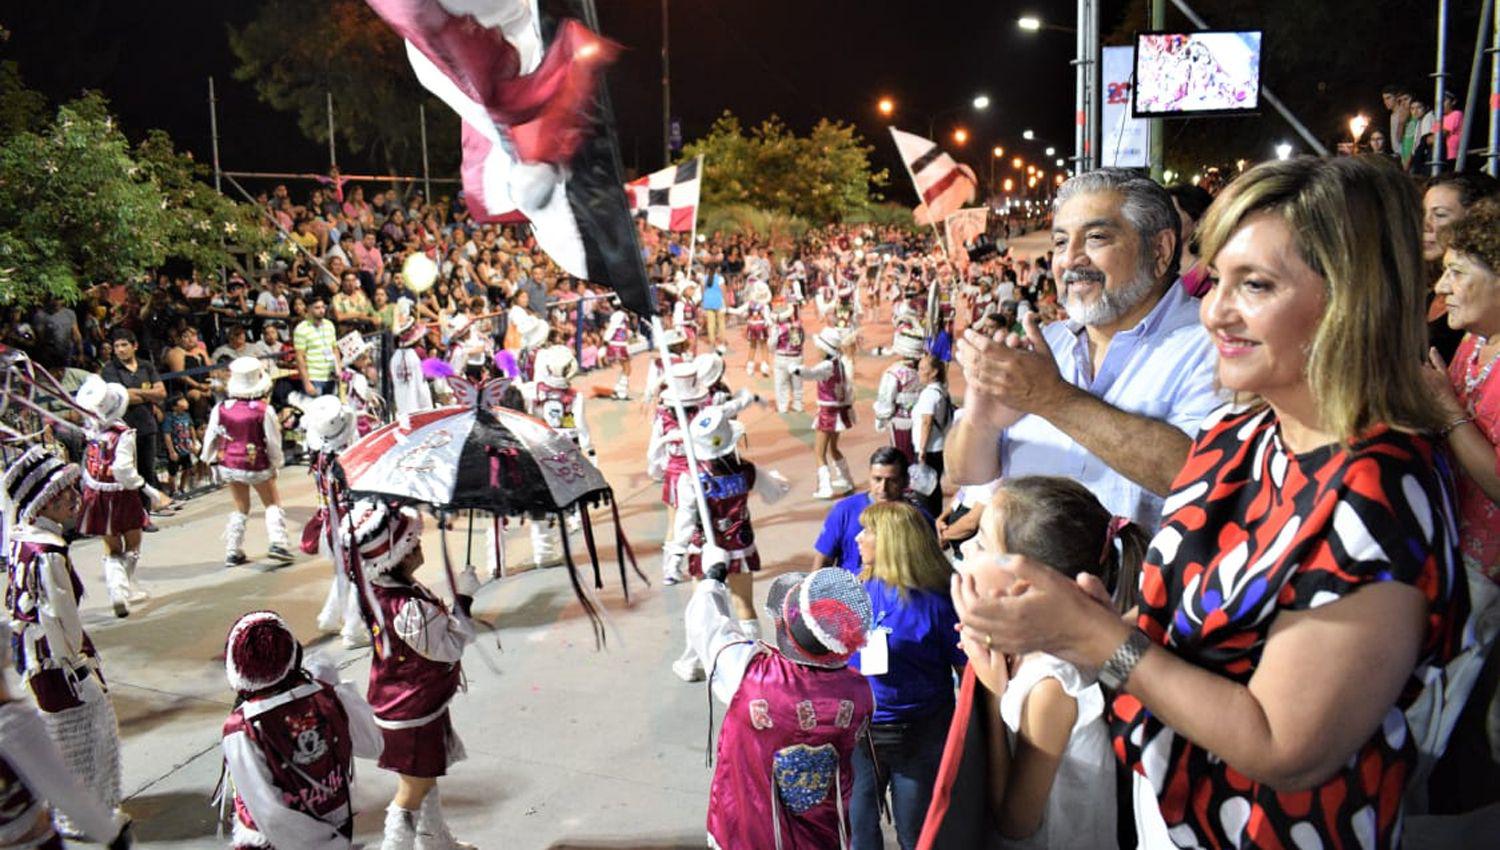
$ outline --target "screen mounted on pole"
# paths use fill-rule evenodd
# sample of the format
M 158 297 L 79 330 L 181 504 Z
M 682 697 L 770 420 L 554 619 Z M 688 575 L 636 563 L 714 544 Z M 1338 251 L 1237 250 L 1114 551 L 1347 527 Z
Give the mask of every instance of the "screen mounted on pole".
M 1137 34 L 1132 112 L 1137 117 L 1191 117 L 1213 115 L 1252 114 L 1259 110 L 1262 31 L 1208 31 L 1185 33 L 1151 32 Z

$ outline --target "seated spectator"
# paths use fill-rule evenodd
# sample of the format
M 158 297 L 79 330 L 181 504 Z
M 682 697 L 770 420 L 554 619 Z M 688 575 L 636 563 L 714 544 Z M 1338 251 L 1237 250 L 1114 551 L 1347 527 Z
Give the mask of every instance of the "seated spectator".
M 178 330 L 174 342 L 164 353 L 162 362 L 166 372 L 180 372 L 196 370 L 208 364 L 209 360 L 200 340 L 196 328 L 187 325 Z M 213 398 L 213 387 L 208 375 L 204 373 L 183 375 L 171 378 L 168 387 L 170 391 L 185 398 L 196 420 L 203 421 Z
M 874 503 L 904 501 L 908 482 L 907 465 L 904 455 L 893 446 L 881 446 L 871 456 L 869 462 L 869 482 L 867 490 L 849 495 L 836 502 L 826 518 L 815 545 L 814 569 L 836 566 L 857 574 L 862 568 L 862 556 L 856 540 L 861 530 L 859 519 L 865 508 Z M 923 511 L 929 522 L 933 519 Z
M 255 317 L 263 322 L 277 320 L 285 322 L 291 318 L 291 309 L 287 286 L 287 276 L 282 272 L 276 272 L 270 276 L 267 288 L 257 296 L 254 312 Z
M 225 342 L 214 350 L 210 356 L 210 361 L 216 364 L 222 364 L 234 359 L 247 356 L 260 357 L 269 353 L 268 347 L 262 342 L 249 340 L 245 327 L 240 324 L 230 324 L 225 331 Z

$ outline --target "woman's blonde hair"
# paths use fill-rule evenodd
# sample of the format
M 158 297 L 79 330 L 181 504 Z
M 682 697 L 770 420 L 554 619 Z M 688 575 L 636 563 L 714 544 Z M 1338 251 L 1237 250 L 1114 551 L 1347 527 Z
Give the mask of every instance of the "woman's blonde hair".
M 875 534 L 875 557 L 872 563 L 864 563 L 859 579 L 876 578 L 896 588 L 904 596 L 911 588 L 946 592 L 953 569 L 941 549 L 933 526 L 917 508 L 905 502 L 873 502 L 860 515 L 861 526 Z
M 1378 424 L 1409 432 L 1435 431 L 1444 424 L 1420 374 L 1427 350 L 1420 202 L 1413 182 L 1390 163 L 1374 157 L 1300 158 L 1259 164 L 1231 183 L 1212 204 L 1197 232 L 1203 262 L 1208 265 L 1249 216 L 1268 211 L 1279 213 L 1290 228 L 1301 260 L 1325 280 L 1327 303 L 1309 348 L 1306 376 L 1326 428 L 1346 441 L 1356 439 Z

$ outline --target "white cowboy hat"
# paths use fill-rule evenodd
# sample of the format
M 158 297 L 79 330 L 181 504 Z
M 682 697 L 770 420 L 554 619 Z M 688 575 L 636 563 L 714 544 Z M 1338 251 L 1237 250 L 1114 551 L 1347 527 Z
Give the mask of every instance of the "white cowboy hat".
M 708 398 L 707 386 L 702 383 L 698 365 L 694 360 L 671 364 L 665 381 L 666 387 L 660 395 L 663 400 L 670 403 L 679 401 L 685 405 L 698 404 Z
M 332 395 L 322 395 L 301 403 L 302 414 L 300 425 L 305 434 L 306 447 L 312 451 L 339 451 L 352 442 L 356 432 L 356 415 L 340 399 Z
M 819 349 L 832 356 L 839 356 L 847 339 L 846 332 L 841 328 L 830 326 L 820 330 L 813 340 L 815 344 Z
M 259 358 L 247 356 L 234 359 L 229 365 L 229 377 L 226 383 L 225 394 L 232 398 L 247 399 L 259 398 L 267 394 L 271 388 L 272 378 Z
M 579 369 L 578 363 L 571 349 L 564 345 L 553 345 L 537 353 L 533 365 L 534 372 L 537 380 L 541 383 L 554 388 L 567 388 Z
M 122 418 L 129 404 L 128 392 L 125 387 L 117 383 L 108 383 L 96 375 L 90 375 L 79 388 L 75 396 L 75 402 L 105 424 Z
M 696 356 L 693 361 L 698 371 L 700 383 L 705 387 L 711 387 L 723 377 L 725 370 L 725 363 L 723 357 L 715 352 L 706 352 Z
M 374 344 L 364 339 L 363 335 L 355 330 L 336 340 L 340 361 L 346 365 L 351 364 L 361 356 L 368 353 L 374 348 Z
M 744 426 L 727 414 L 721 406 L 714 405 L 701 410 L 692 420 L 689 426 L 689 435 L 692 440 L 696 455 L 699 460 L 711 460 L 733 453 L 744 434 Z

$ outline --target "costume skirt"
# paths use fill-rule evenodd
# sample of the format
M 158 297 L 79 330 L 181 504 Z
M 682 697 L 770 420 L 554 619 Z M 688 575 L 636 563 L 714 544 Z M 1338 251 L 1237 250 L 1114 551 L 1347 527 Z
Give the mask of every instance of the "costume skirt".
M 751 324 L 746 327 L 746 340 L 751 343 L 764 342 L 768 341 L 769 329 L 767 325 L 761 324 Z
M 854 420 L 851 406 L 819 406 L 814 428 L 818 431 L 828 433 L 835 433 L 847 430 L 853 426 Z
M 81 504 L 78 526 L 79 533 L 92 536 L 105 535 L 117 535 L 143 528 L 148 520 L 140 490 L 118 490 L 102 491 L 84 485 L 81 489 Z
M 402 775 L 420 778 L 435 778 L 445 775 L 448 767 L 466 757 L 466 751 L 452 726 L 450 711 L 444 710 L 441 715 L 421 726 L 397 729 L 381 728 L 385 746 L 378 761 L 380 767 Z

